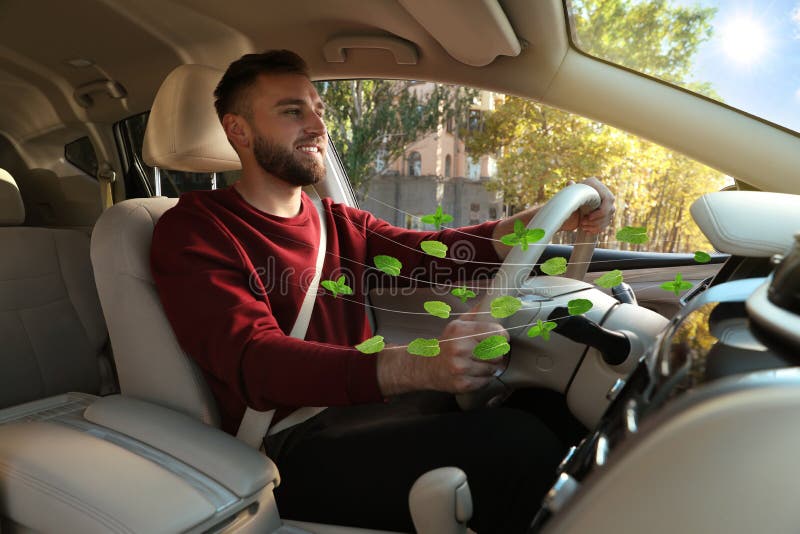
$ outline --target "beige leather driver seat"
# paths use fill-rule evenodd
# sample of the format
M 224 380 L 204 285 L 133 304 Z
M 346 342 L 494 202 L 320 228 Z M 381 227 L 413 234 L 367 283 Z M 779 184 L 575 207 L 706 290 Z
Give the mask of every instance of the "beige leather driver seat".
M 81 410 L 101 392 L 101 369 L 110 377 L 110 367 L 105 353 L 108 339 L 89 260 L 89 238 L 83 233 L 73 230 L 22 226 L 25 220 L 25 208 L 16 182 L 7 171 L 0 168 L 0 314 L 0 423 L 26 418 L 40 418 Z
M 161 215 L 177 203 L 177 199 L 158 197 L 123 201 L 106 210 L 95 225 L 91 245 L 91 257 L 101 301 L 114 350 L 121 390 L 123 394 L 149 401 L 186 413 L 214 426 L 220 424 L 216 404 L 198 367 L 181 349 L 164 312 L 150 270 L 150 249 L 154 227 Z M 213 110 L 212 93 L 222 72 L 200 65 L 181 65 L 166 78 L 156 96 L 150 115 L 145 136 L 143 154 L 147 165 L 175 170 L 198 172 L 217 172 L 241 168 L 238 157 L 229 144 Z

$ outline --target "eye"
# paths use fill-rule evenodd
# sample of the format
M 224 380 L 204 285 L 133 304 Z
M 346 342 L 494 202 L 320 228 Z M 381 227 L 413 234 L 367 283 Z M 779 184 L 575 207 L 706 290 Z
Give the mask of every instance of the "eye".
M 284 112 L 285 114 L 290 115 L 300 115 L 302 111 L 298 108 L 287 108 Z

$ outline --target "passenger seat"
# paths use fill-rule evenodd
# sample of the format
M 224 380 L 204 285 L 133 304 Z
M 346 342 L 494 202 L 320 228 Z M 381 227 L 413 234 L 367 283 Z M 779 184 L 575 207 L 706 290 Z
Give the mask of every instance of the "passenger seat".
M 116 387 L 108 354 L 108 335 L 96 290 L 89 254 L 89 237 L 79 231 L 21 226 L 25 219 L 25 208 L 16 182 L 7 171 L 0 169 L 0 341 L 0 424 L 21 419 L 40 419 L 75 411 L 81 411 L 99 394 L 111 393 Z

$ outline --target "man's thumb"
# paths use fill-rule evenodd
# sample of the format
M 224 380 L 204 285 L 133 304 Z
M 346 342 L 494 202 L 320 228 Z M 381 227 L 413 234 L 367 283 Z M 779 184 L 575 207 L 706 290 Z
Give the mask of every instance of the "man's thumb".
M 463 321 L 474 321 L 478 320 L 481 314 L 480 311 L 480 307 L 482 302 L 482 298 L 479 298 L 478 300 L 470 310 L 461 314 L 459 319 Z

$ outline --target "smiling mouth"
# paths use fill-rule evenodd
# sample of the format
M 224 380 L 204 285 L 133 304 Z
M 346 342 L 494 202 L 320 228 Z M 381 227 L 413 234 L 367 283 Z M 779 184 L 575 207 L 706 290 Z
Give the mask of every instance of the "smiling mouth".
M 317 154 L 321 153 L 319 147 L 311 145 L 302 145 L 297 147 L 297 150 L 307 154 Z

